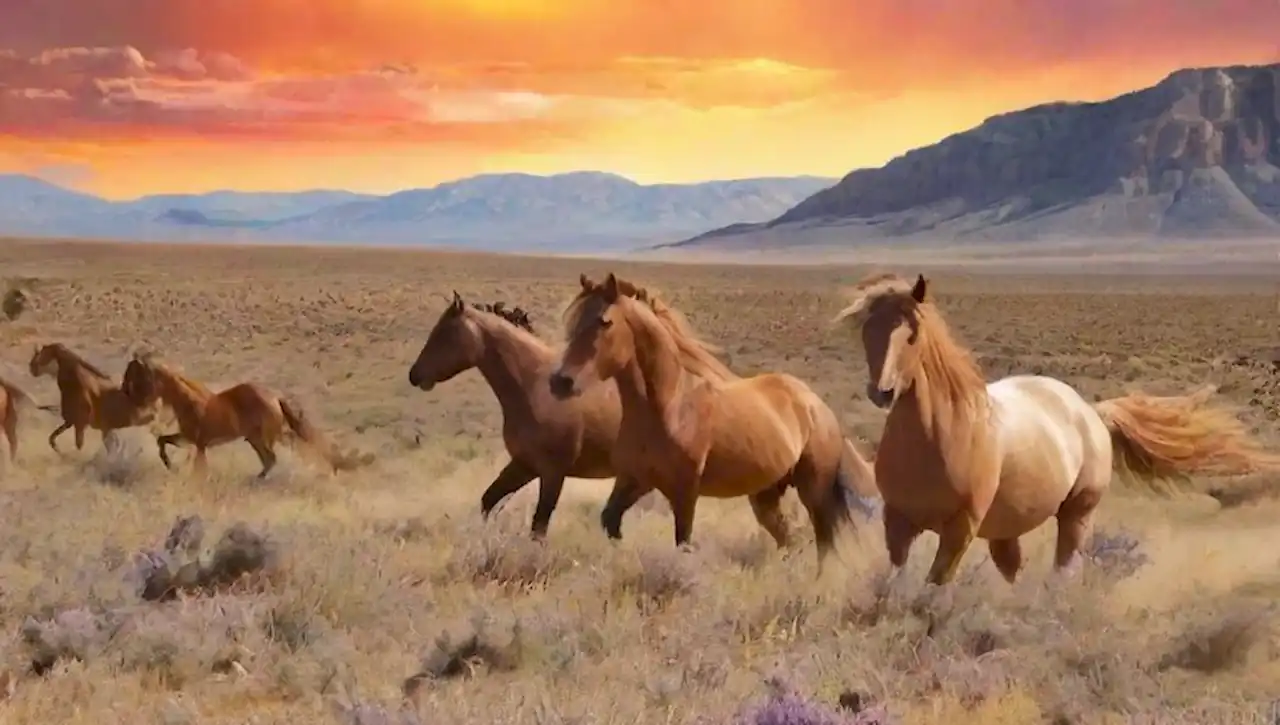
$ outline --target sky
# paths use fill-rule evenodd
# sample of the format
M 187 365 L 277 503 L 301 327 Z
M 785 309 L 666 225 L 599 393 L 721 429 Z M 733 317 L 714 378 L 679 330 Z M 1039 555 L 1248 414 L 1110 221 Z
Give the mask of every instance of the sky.
M 0 24 L 0 172 L 23 172 L 114 199 L 151 193 L 326 188 L 387 192 L 482 173 L 517 171 L 543 174 L 585 169 L 614 171 L 644 183 L 803 174 L 841 176 L 976 125 L 991 115 L 1053 100 L 1098 100 L 1154 83 L 1178 67 L 1280 62 L 1280 0 L 384 0 L 4 0 L 6 21 Z

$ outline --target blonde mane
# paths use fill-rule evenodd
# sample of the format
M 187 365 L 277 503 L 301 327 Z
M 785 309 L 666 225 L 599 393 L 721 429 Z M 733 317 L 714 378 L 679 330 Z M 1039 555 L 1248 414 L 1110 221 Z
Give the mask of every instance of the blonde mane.
M 60 360 L 64 359 L 68 360 L 73 364 L 83 369 L 102 380 L 112 381 L 112 377 L 73 351 L 65 345 L 61 343 L 52 343 L 47 346 L 53 350 L 56 358 Z
M 682 367 L 692 375 L 711 380 L 731 380 L 739 378 L 716 355 L 719 348 L 701 339 L 683 314 L 663 301 L 657 294 L 624 279 L 615 277 L 620 294 L 641 303 L 641 308 L 650 312 L 671 337 L 677 349 Z M 598 314 L 604 305 L 603 285 L 591 282 L 584 277 L 582 289 L 566 308 L 564 315 L 564 330 L 566 337 L 572 337 L 589 314 Z
M 931 297 L 926 297 L 923 302 L 917 302 L 912 295 L 913 284 L 891 272 L 869 275 L 849 290 L 851 303 L 835 317 L 836 322 L 851 322 L 860 326 L 875 305 L 894 304 L 916 321 L 917 344 L 919 351 L 919 372 L 928 382 L 929 395 L 950 407 L 972 406 L 974 413 L 985 413 L 987 409 L 986 379 L 971 352 L 957 342 Z

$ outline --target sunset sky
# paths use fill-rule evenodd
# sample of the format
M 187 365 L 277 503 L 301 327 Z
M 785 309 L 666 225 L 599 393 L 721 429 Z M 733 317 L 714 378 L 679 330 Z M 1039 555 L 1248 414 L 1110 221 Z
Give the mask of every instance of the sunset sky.
M 485 172 L 608 170 L 645 182 L 798 174 L 842 175 L 975 125 L 993 114 L 1051 100 L 1096 100 L 1155 82 L 1178 67 L 1280 61 L 1280 0 L 6 0 L 0 31 L 0 172 L 24 172 L 113 198 L 215 189 L 282 190 L 322 187 L 384 192 Z

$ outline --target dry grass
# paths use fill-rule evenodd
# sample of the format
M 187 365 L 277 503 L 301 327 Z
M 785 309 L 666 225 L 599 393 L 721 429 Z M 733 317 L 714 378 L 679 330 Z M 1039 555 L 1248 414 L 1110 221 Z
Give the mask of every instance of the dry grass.
M 300 397 L 340 442 L 379 454 L 372 468 L 333 477 L 288 454 L 268 482 L 253 482 L 257 462 L 244 444 L 214 450 L 209 481 L 162 469 L 146 431 L 129 431 L 110 455 L 92 433 L 85 451 L 58 457 L 42 441 L 56 421 L 35 412 L 23 419 L 21 460 L 0 472 L 0 723 L 13 723 L 713 723 L 1263 723 L 1280 678 L 1280 525 L 1269 481 L 1197 481 L 1206 494 L 1154 499 L 1118 489 L 1104 502 L 1094 564 L 1074 583 L 1047 577 L 1051 527 L 1031 537 L 1029 573 L 1016 588 L 1003 585 L 979 547 L 969 553 L 961 580 L 947 595 L 926 594 L 920 584 L 934 544 L 927 536 L 914 552 L 910 581 L 889 589 L 876 525 L 844 541 L 844 566 L 816 585 L 811 544 L 784 560 L 757 530 L 744 501 L 701 503 L 693 555 L 673 551 L 669 518 L 662 506 L 629 514 L 624 543 L 611 545 L 596 524 L 609 482 L 571 481 L 543 547 L 526 539 L 534 488 L 519 493 L 486 527 L 479 519 L 479 494 L 503 462 L 497 404 L 474 372 L 425 394 L 409 389 L 404 376 L 451 288 L 476 301 L 504 300 L 531 310 L 536 331 L 549 334 L 581 271 L 600 276 L 604 263 L 435 254 L 98 246 L 5 243 L 0 268 L 33 281 L 25 314 L 0 324 L 0 371 L 24 380 L 40 402 L 53 401 L 52 383 L 20 374 L 33 341 L 63 340 L 117 374 L 132 348 L 147 344 L 212 384 L 255 379 Z M 1271 361 L 1251 358 L 1275 344 L 1274 292 L 1260 281 L 976 277 L 938 276 L 942 306 L 992 377 L 1023 369 L 1059 376 L 1091 395 L 1108 396 L 1136 385 L 1168 393 L 1212 381 L 1268 436 L 1276 439 L 1280 397 Z M 877 437 L 883 416 L 857 395 L 866 379 L 858 350 L 824 326 L 841 304 L 834 291 L 858 270 L 617 265 L 612 268 L 662 289 L 741 371 L 786 370 L 811 381 L 866 443 Z M 234 583 L 194 587 L 164 601 L 143 601 L 139 569 L 154 562 L 175 519 L 201 516 L 209 548 L 238 523 L 265 536 L 272 571 Z M 212 553 L 174 541 L 173 576 L 213 566 Z

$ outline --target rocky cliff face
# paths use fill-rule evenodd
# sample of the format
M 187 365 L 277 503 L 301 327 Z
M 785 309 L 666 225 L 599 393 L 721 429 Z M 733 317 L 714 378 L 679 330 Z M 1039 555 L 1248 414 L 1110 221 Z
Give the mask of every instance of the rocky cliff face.
M 1051 104 L 994 117 L 978 127 L 901 156 L 881 168 L 855 171 L 830 188 L 810 197 L 763 227 L 834 225 L 878 236 L 1034 237 L 1076 233 L 1133 236 L 1193 236 L 1280 232 L 1280 65 L 1179 70 L 1155 86 L 1098 103 Z

